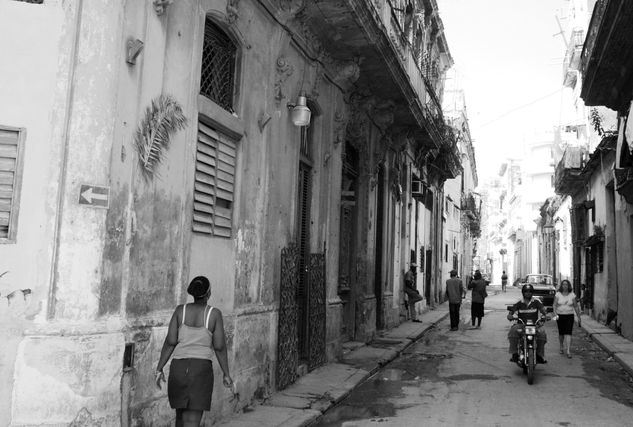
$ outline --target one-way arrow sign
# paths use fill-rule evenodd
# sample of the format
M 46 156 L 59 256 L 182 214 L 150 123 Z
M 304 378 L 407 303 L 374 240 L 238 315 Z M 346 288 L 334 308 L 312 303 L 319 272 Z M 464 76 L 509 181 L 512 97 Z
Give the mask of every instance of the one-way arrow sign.
M 109 195 L 110 189 L 107 187 L 81 184 L 80 189 L 79 204 L 108 209 L 109 207 Z

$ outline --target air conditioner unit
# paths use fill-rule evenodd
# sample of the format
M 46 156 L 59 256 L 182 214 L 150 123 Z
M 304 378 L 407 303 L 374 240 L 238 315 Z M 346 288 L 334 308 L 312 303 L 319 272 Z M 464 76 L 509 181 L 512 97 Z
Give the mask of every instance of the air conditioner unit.
M 411 196 L 417 199 L 423 199 L 425 194 L 425 189 L 423 183 L 419 180 L 412 180 L 411 185 Z

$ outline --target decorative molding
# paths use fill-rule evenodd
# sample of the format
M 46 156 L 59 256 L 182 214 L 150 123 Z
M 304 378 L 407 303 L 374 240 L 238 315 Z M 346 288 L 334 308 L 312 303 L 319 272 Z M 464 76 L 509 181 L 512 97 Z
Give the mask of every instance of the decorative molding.
M 378 182 L 378 177 L 381 166 L 385 164 L 388 150 L 388 148 L 391 144 L 391 139 L 389 135 L 384 135 L 380 140 L 376 142 L 374 149 L 370 174 L 370 189 L 373 190 Z
M 154 9 L 157 15 L 161 16 L 165 13 L 169 5 L 173 4 L 173 0 L 154 0 L 153 3 Z
M 288 10 L 288 13 L 292 15 L 288 24 L 293 28 L 296 37 L 300 39 L 309 56 L 314 57 L 321 57 L 324 51 L 324 48 L 319 37 L 316 36 L 310 29 L 308 23 L 309 17 L 306 13 L 305 4 L 300 8 Z
M 350 113 L 346 128 L 346 139 L 361 153 L 361 157 L 366 156 L 367 150 L 367 145 L 369 142 L 369 128 L 370 124 L 368 112 L 371 112 L 375 104 L 375 98 L 369 93 L 354 92 L 350 96 L 349 105 L 350 103 Z
M 319 86 L 323 78 L 323 74 L 320 70 L 321 66 L 320 62 L 317 62 L 316 68 L 315 75 L 314 83 L 312 87 L 310 96 L 313 100 L 317 100 L 319 95 L 320 95 L 319 90 Z
M 394 112 L 395 108 L 395 103 L 391 100 L 387 100 L 375 106 L 373 110 L 372 118 L 377 126 L 378 126 L 382 133 L 385 133 L 387 128 L 393 124 L 395 116 Z
M 227 18 L 227 22 L 231 25 L 233 25 L 239 18 L 239 6 L 240 0 L 228 0 L 227 3 L 226 10 Z
M 337 110 L 334 115 L 334 136 L 333 141 L 336 146 L 345 140 L 346 132 L 346 125 L 347 123 L 345 115 L 343 112 Z
M 356 82 L 360 76 L 360 65 L 363 59 L 362 57 L 357 57 L 350 61 L 341 61 L 331 60 L 329 64 L 332 74 L 332 80 L 338 85 L 346 89 Z
M 277 6 L 279 10 L 286 12 L 290 14 L 294 15 L 298 13 L 304 9 L 306 5 L 306 0 L 274 0 L 274 2 Z
M 288 62 L 287 58 L 283 55 L 280 55 L 276 62 L 276 75 L 277 75 L 274 87 L 275 97 L 276 103 L 278 107 L 282 100 L 286 98 L 283 86 L 285 82 L 294 72 L 294 66 Z
M 271 119 L 270 115 L 264 111 L 263 110 L 258 119 L 258 125 L 261 133 L 264 129 L 268 123 Z
M 400 60 L 404 62 L 406 59 L 406 52 L 403 46 L 402 45 L 401 37 L 395 34 L 395 32 L 391 29 L 388 31 L 389 37 L 394 46 Z
M 142 41 L 138 39 L 128 38 L 126 46 L 127 46 L 126 53 L 126 62 L 131 65 L 136 64 L 136 59 L 140 53 L 143 49 L 144 45 Z

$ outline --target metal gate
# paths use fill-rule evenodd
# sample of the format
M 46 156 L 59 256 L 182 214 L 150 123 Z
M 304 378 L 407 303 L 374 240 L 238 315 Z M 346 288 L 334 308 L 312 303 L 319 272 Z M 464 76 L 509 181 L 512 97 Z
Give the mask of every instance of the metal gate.
M 277 389 L 282 390 L 295 381 L 297 376 L 297 367 L 299 362 L 298 321 L 298 307 L 296 301 L 296 294 L 299 278 L 300 254 L 297 245 L 291 244 L 286 248 L 282 249 L 281 256 L 281 282 L 278 333 L 277 370 Z M 325 363 L 326 309 L 325 300 L 326 296 L 325 285 L 325 253 L 318 253 L 309 255 L 307 292 L 308 336 L 308 369 L 311 370 Z
M 309 266 L 308 317 L 309 321 L 308 330 L 308 369 L 311 370 L 322 365 L 325 361 L 326 310 L 325 297 L 325 253 L 318 253 L 316 254 L 311 254 L 309 260 Z
M 291 244 L 286 248 L 283 248 L 281 252 L 281 276 L 279 318 L 278 325 L 277 380 L 277 389 L 281 390 L 294 382 L 297 376 L 298 354 L 298 314 L 296 302 L 296 292 L 299 275 L 299 251 L 297 245 Z

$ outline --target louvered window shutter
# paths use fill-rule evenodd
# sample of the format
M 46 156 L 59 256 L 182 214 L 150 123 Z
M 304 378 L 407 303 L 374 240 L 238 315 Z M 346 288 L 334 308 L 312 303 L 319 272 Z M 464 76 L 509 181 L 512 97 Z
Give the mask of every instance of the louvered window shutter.
M 230 238 L 232 233 L 232 214 L 234 198 L 235 171 L 236 159 L 236 142 L 204 123 L 199 122 L 199 126 L 196 155 L 196 165 L 194 185 L 193 230 L 195 232 L 216 236 Z
M 0 127 L 0 239 L 14 239 L 17 225 L 17 203 L 19 194 L 19 182 L 21 173 L 20 162 L 20 145 L 21 141 L 20 134 L 20 129 L 12 128 Z

